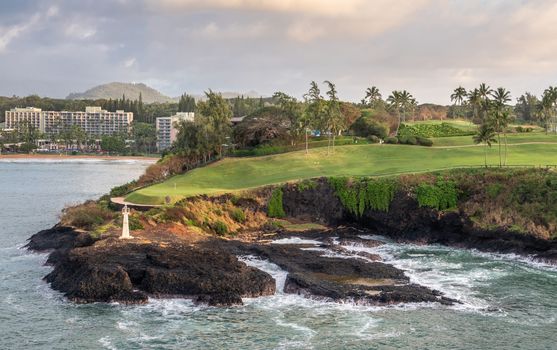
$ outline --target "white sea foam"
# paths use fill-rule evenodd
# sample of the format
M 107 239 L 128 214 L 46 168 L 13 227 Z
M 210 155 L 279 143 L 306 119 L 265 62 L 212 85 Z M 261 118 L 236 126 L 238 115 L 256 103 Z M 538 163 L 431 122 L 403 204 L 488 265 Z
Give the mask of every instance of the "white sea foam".
M 292 237 L 290 238 L 284 238 L 272 241 L 271 244 L 307 244 L 320 245 L 323 243 L 321 242 L 316 240 L 304 239 L 297 237 Z
M 277 265 L 267 260 L 263 259 L 253 256 L 244 256 L 239 258 L 239 260 L 242 261 L 248 265 L 259 269 L 271 275 L 275 279 L 276 283 L 276 294 L 283 294 L 283 292 L 287 275 L 287 272 L 283 270 Z

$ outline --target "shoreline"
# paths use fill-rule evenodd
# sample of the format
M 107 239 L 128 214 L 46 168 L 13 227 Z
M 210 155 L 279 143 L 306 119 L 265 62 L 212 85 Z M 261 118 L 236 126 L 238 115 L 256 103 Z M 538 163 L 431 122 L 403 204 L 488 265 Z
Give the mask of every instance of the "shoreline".
M 99 155 L 76 155 L 54 154 L 0 154 L 0 161 L 5 160 L 27 159 L 31 160 L 44 159 L 49 159 L 66 160 L 71 159 L 75 160 L 84 159 L 107 160 L 139 160 L 156 161 L 161 158 L 152 157 L 136 156 L 121 156 Z

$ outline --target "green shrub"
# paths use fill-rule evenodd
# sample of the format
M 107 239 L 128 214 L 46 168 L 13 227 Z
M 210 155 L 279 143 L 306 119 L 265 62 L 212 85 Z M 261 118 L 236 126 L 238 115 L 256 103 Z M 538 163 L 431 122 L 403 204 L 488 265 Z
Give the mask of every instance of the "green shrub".
M 100 206 L 93 201 L 88 201 L 83 204 L 71 207 L 66 207 L 62 212 L 60 220 L 63 225 L 66 225 L 89 230 L 110 220 L 114 217 L 114 212 Z
M 129 225 L 130 230 L 140 230 L 144 229 L 144 227 L 138 217 L 131 215 L 130 215 L 128 219 Z
M 234 208 L 230 213 L 231 218 L 235 221 L 239 223 L 244 223 L 246 220 L 246 216 L 245 212 L 242 209 L 238 208 Z
M 123 185 L 117 186 L 111 189 L 110 192 L 110 196 L 113 197 L 121 197 L 133 191 L 133 190 L 136 186 L 137 185 L 135 180 L 130 182 Z
M 309 179 L 308 180 L 304 180 L 298 183 L 297 186 L 297 190 L 301 192 L 315 189 L 317 186 L 317 182 L 313 180 Z
M 458 191 L 454 182 L 450 181 L 438 181 L 437 183 L 431 184 L 423 183 L 417 186 L 416 193 L 417 200 L 420 207 L 430 207 L 439 210 L 443 210 L 455 208 L 457 206 L 458 196 Z
M 371 135 L 366 138 L 370 141 L 370 142 L 375 144 L 380 142 L 381 139 L 375 135 Z
M 276 188 L 272 193 L 268 205 L 268 216 L 274 218 L 281 218 L 286 216 L 283 206 L 283 192 L 282 188 Z
M 222 236 L 226 235 L 228 233 L 228 229 L 227 224 L 219 220 L 218 220 L 216 221 L 210 225 L 211 228 L 217 235 Z
M 388 136 L 388 132 L 389 130 L 388 126 L 369 117 L 360 117 L 351 125 L 350 129 L 353 134 L 358 136 L 365 137 L 375 136 L 382 139 Z
M 399 141 L 398 138 L 393 136 L 394 137 L 388 137 L 384 139 L 384 142 L 388 144 L 398 144 Z
M 503 188 L 503 185 L 498 183 L 492 183 L 494 184 L 489 184 L 486 188 L 486 194 L 487 194 L 489 198 L 494 199 L 499 195 Z
M 413 145 L 417 145 L 418 143 L 416 137 L 409 135 L 403 135 L 399 137 L 399 143 L 402 144 Z
M 393 198 L 396 186 L 394 181 L 387 179 L 367 179 L 355 180 L 350 183 L 349 179 L 345 177 L 332 177 L 328 179 L 329 183 L 345 209 L 355 216 L 361 217 L 367 209 L 382 211 L 388 211 Z
M 433 141 L 427 138 L 422 137 L 418 136 L 419 137 L 416 137 L 418 144 L 422 146 L 431 147 L 433 145 Z
M 457 128 L 448 123 L 435 124 L 421 123 L 419 124 L 409 125 L 403 124 L 400 126 L 399 133 L 400 136 L 404 135 L 407 136 L 419 136 L 427 138 L 434 137 L 464 136 L 474 135 L 474 131 L 468 131 Z

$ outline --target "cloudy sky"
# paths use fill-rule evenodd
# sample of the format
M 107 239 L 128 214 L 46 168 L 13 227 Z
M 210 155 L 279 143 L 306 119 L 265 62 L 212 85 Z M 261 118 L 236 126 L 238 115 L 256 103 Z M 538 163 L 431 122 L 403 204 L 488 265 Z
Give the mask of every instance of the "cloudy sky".
M 208 88 L 221 91 L 255 91 L 267 95 L 279 90 L 300 97 L 307 89 L 311 80 L 335 82 L 342 98 L 355 101 L 360 100 L 366 87 L 376 84 L 385 96 L 394 89 L 407 89 L 421 102 L 449 103 L 450 91 L 460 84 L 470 89 L 484 81 L 493 87 L 502 86 L 509 88 L 515 97 L 528 90 L 539 95 L 548 85 L 557 85 L 557 0 L 222 0 L 111 0 L 1 0 L 0 5 L 0 95 L 26 95 L 34 93 L 44 96 L 59 97 L 110 81 L 143 82 L 170 96 L 175 96 L 184 92 L 199 93 Z

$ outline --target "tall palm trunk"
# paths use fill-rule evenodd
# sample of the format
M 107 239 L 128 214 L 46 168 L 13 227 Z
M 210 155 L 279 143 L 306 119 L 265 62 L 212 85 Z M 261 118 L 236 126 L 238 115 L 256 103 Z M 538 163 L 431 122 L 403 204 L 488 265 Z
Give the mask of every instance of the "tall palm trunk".
M 487 149 L 488 145 L 486 142 L 484 145 L 484 163 L 486 170 L 487 168 Z
M 398 134 L 401 122 L 401 115 L 399 111 L 398 116 L 398 122 L 396 130 L 395 136 L 398 136 Z
M 498 132 L 498 141 L 499 157 L 499 166 L 502 167 L 502 163 L 501 148 L 500 136 L 500 132 Z
M 507 163 L 507 148 L 508 144 L 507 139 L 507 134 L 508 133 L 504 132 L 504 140 L 505 144 L 504 153 L 504 164 L 506 167 Z
M 305 144 L 306 156 L 309 152 L 308 145 L 308 136 L 307 129 L 306 127 L 305 134 Z
M 336 135 L 337 134 L 333 133 L 332 142 L 332 152 L 334 155 L 335 151 L 335 141 Z

